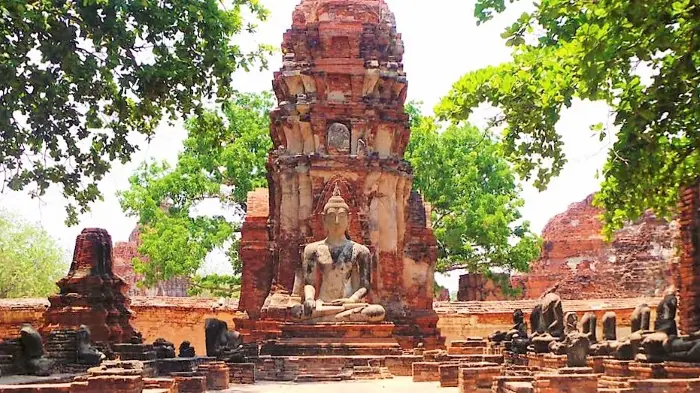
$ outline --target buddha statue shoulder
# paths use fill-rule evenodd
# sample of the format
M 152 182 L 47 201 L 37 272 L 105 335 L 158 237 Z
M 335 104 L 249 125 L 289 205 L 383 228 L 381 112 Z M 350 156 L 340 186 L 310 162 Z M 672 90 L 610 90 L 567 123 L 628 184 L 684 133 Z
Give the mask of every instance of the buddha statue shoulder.
M 303 288 L 302 303 L 291 310 L 296 319 L 312 323 L 319 322 L 382 322 L 385 317 L 385 309 L 379 305 L 372 305 L 363 301 L 370 287 L 371 255 L 370 251 L 366 246 L 349 240 L 346 235 L 350 218 L 350 209 L 337 188 L 323 209 L 323 220 L 326 238 L 320 241 L 309 244 L 304 249 L 302 265 Z

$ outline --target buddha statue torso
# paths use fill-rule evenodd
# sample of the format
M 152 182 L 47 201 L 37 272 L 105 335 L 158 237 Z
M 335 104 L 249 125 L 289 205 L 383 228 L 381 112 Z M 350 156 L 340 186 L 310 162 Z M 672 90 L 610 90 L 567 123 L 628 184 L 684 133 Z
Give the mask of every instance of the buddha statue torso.
M 309 244 L 305 248 L 301 275 L 303 282 L 302 304 L 293 307 L 292 312 L 296 319 L 311 322 L 379 322 L 384 320 L 385 310 L 381 305 L 372 305 L 362 302 L 370 287 L 371 253 L 367 247 L 347 239 L 346 233 L 349 223 L 349 208 L 337 189 L 324 208 L 324 226 L 327 237 L 323 240 Z

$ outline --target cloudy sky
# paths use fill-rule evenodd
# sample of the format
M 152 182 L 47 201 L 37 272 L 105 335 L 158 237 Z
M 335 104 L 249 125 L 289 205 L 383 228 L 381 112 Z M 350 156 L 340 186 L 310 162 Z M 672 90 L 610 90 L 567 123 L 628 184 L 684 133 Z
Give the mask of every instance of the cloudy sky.
M 387 0 L 397 19 L 398 30 L 402 33 L 406 49 L 404 64 L 409 79 L 409 100 L 419 100 L 425 103 L 424 110 L 428 112 L 465 72 L 508 61 L 510 52 L 499 35 L 506 26 L 531 5 L 527 0 L 493 21 L 481 26 L 476 25 L 473 0 Z M 0 206 L 28 219 L 39 223 L 71 253 L 75 238 L 83 227 L 101 227 L 108 230 L 115 241 L 126 240 L 135 225 L 136 219 L 125 217 L 120 208 L 115 193 L 128 187 L 128 177 L 141 161 L 152 157 L 174 161 L 185 137 L 184 131 L 180 125 L 172 127 L 163 124 L 154 140 L 149 144 L 143 144 L 131 163 L 124 165 L 116 165 L 100 186 L 105 201 L 93 205 L 91 212 L 80 217 L 80 225 L 68 228 L 64 224 L 64 202 L 57 189 L 52 189 L 41 201 L 30 199 L 26 194 L 6 192 L 0 195 Z M 522 213 L 538 233 L 551 217 L 565 210 L 569 204 L 579 201 L 598 189 L 596 174 L 605 161 L 610 141 L 600 142 L 589 130 L 589 125 L 608 120 L 608 108 L 603 104 L 579 102 L 564 112 L 558 130 L 563 136 L 569 162 L 561 176 L 553 181 L 547 191 L 540 193 L 525 184 L 523 196 L 527 203 Z M 271 11 L 270 20 L 260 24 L 257 34 L 242 38 L 243 45 L 251 47 L 260 43 L 267 43 L 279 48 L 283 33 L 291 24 L 292 11 L 299 0 L 261 0 Z M 271 89 L 272 72 L 281 66 L 280 55 L 270 60 L 270 70 L 237 74 L 234 83 L 239 90 L 253 92 Z M 483 124 L 487 110 L 476 114 L 471 120 L 476 124 Z M 214 256 L 208 263 L 208 270 L 215 270 L 223 265 Z M 452 289 L 456 288 L 456 276 L 441 281 Z

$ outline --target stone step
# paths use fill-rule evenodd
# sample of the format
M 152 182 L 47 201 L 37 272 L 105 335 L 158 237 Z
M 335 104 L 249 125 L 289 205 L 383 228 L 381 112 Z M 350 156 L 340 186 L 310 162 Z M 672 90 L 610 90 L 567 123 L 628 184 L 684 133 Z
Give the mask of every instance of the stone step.
M 295 382 L 339 382 L 344 380 L 348 380 L 352 377 L 344 374 L 334 374 L 336 375 L 321 373 L 316 373 L 312 374 L 301 374 L 296 377 L 294 381 Z

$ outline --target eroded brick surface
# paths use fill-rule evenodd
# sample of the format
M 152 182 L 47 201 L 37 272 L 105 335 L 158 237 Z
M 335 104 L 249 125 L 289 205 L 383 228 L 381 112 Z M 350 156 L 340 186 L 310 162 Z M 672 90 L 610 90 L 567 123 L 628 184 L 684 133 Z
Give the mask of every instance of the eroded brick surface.
M 526 298 L 538 298 L 545 290 L 559 282 L 560 286 L 557 293 L 564 299 L 619 298 L 660 295 L 666 287 L 674 283 L 674 240 L 677 235 L 677 225 L 665 222 L 648 213 L 639 221 L 624 228 L 616 233 L 612 243 L 606 243 L 601 235 L 602 225 L 598 217 L 603 212 L 592 205 L 593 195 L 583 201 L 571 205 L 567 211 L 552 218 L 542 232 L 544 243 L 540 259 L 532 264 L 530 273 L 518 280 L 520 285 L 524 286 Z

